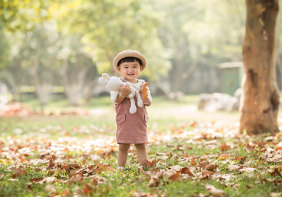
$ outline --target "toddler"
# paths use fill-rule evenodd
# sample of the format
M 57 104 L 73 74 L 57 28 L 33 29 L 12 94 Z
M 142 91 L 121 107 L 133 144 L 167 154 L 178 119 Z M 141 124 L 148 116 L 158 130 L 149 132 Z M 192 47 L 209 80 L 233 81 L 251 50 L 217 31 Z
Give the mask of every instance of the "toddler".
M 152 98 L 148 87 L 146 87 L 148 96 L 144 98 L 141 96 L 144 106 L 142 108 L 138 107 L 136 112 L 132 114 L 129 111 L 130 105 L 130 101 L 127 97 L 131 92 L 132 87 L 141 95 L 142 91 L 145 81 L 141 79 L 138 79 L 139 74 L 145 69 L 146 65 L 146 60 L 144 56 L 139 52 L 134 50 L 126 50 L 117 54 L 113 61 L 113 66 L 115 70 L 121 74 L 122 81 L 130 83 L 131 89 L 128 84 L 124 86 L 122 86 L 119 92 L 111 92 L 111 99 L 115 104 L 117 129 L 116 138 L 119 145 L 118 156 L 118 163 L 119 167 L 124 168 L 126 164 L 130 144 L 134 144 L 137 150 L 137 157 L 139 162 L 141 166 L 146 166 L 147 156 L 145 143 L 147 142 L 147 129 L 148 115 L 146 110 L 146 106 L 150 106 L 152 102 Z M 136 96 L 134 97 L 136 103 L 137 103 Z

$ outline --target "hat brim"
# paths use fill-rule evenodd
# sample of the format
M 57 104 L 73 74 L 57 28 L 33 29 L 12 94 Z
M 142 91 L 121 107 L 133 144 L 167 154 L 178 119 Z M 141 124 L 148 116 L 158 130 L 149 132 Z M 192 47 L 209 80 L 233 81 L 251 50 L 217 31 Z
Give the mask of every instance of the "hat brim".
M 140 59 L 140 60 L 142 63 L 141 67 L 141 71 L 143 71 L 145 69 L 146 65 L 146 60 L 144 56 L 140 53 L 138 51 L 132 50 L 126 50 L 124 51 L 123 51 L 117 54 L 118 55 L 114 58 L 113 63 L 113 67 L 118 73 L 119 71 L 118 66 L 118 62 L 122 59 L 126 57 L 134 57 Z

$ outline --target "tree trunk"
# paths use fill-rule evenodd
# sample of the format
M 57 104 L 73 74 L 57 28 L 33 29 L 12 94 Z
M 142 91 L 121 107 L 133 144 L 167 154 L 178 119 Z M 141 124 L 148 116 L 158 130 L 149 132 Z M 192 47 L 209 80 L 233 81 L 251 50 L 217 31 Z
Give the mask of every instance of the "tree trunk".
M 276 73 L 277 79 L 278 86 L 281 91 L 282 87 L 282 60 L 281 62 L 282 58 L 282 54 L 277 53 L 276 58 L 276 62 L 277 70 L 276 68 L 277 75 Z M 279 47 L 280 46 L 275 47 L 278 49 Z
M 279 93 L 276 80 L 275 71 L 275 34 L 276 20 L 279 8 L 278 0 L 246 0 L 247 14 L 245 36 L 243 44 L 243 56 L 244 70 L 243 93 L 241 109 L 240 132 L 246 131 L 249 134 L 257 134 L 269 132 L 274 132 L 278 131 L 277 117 L 279 105 Z

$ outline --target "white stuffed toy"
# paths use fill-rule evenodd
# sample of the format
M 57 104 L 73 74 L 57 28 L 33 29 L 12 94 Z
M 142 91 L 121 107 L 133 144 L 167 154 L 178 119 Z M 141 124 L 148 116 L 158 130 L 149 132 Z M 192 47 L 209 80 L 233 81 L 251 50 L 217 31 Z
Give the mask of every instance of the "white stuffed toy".
M 137 106 L 141 108 L 143 107 L 143 102 L 139 93 L 135 88 L 133 88 L 131 84 L 127 82 L 123 82 L 119 77 L 114 76 L 110 77 L 107 73 L 103 73 L 101 77 L 99 77 L 99 83 L 105 85 L 106 85 L 106 89 L 109 91 L 120 91 L 121 86 L 123 83 L 124 87 L 127 83 L 128 84 L 131 90 L 131 93 L 127 96 L 130 100 L 130 108 L 129 110 L 130 114 L 134 114 L 137 110 L 135 103 L 134 97 L 136 96 L 137 98 Z

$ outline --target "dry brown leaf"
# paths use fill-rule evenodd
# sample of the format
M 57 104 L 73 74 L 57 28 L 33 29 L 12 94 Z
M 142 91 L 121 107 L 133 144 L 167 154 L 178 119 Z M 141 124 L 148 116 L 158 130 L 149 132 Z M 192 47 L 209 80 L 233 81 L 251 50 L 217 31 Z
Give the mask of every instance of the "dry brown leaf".
M 199 167 L 202 169 L 206 169 L 206 168 L 210 163 L 206 160 L 201 162 L 198 164 L 198 168 Z
M 223 153 L 225 151 L 231 149 L 231 146 L 227 145 L 225 142 L 221 144 L 220 148 Z
M 262 174 L 259 174 L 259 178 L 262 183 L 268 182 L 266 181 L 268 180 L 264 178 L 260 175 Z
M 255 168 L 247 167 L 248 168 L 243 168 L 238 171 L 242 172 L 251 173 L 257 170 Z
M 96 168 L 98 173 L 101 173 L 103 171 L 109 171 L 113 170 L 110 165 L 101 163 L 96 164 L 97 167 Z
M 205 170 L 204 169 L 201 173 L 201 180 L 205 180 L 210 179 L 210 178 L 213 173 L 213 172 Z
M 36 177 L 38 178 L 33 178 L 29 180 L 32 182 L 38 182 L 43 180 L 45 178 L 41 177 Z
M 56 191 L 55 187 L 52 185 L 48 185 L 45 187 L 45 191 L 50 194 L 51 193 L 55 193 Z
M 169 180 L 174 181 L 176 181 L 180 175 L 182 173 L 179 171 L 177 172 L 171 176 L 170 175 Z
M 270 196 L 273 197 L 281 197 L 282 195 L 281 191 L 280 193 L 271 193 Z
M 64 190 L 62 191 L 60 196 L 71 197 L 73 196 L 72 192 L 69 190 Z
M 207 166 L 206 169 L 206 170 L 211 171 L 215 171 L 217 169 L 218 165 L 216 164 L 211 164 Z
M 225 181 L 223 182 L 227 183 L 231 180 L 232 176 L 235 176 L 231 174 L 222 174 L 222 173 L 218 171 L 216 172 L 210 177 L 214 180 Z
M 236 157 L 235 159 L 241 164 L 243 164 L 245 161 L 247 157 L 246 156 L 244 157 Z
M 171 167 L 168 169 L 174 170 L 176 172 L 180 171 L 182 168 L 181 166 L 177 165 Z
M 279 163 L 282 161 L 282 150 L 278 150 L 276 153 L 277 154 L 272 155 L 271 154 L 269 158 L 267 158 L 267 160 L 268 162 Z M 279 154 L 280 152 L 281 151 L 281 154 Z
M 82 174 L 77 174 L 73 176 L 69 179 L 68 183 L 71 183 L 82 182 L 84 179 Z
M 228 164 L 228 170 L 231 171 L 236 171 L 240 169 L 240 166 L 236 165 L 234 165 L 230 164 L 229 166 Z
M 246 148 L 251 149 L 251 150 L 255 148 L 256 146 L 254 143 L 250 142 L 249 141 L 246 145 Z
M 229 158 L 229 156 L 227 155 L 221 155 L 216 159 L 219 160 L 223 160 Z
M 161 171 L 159 172 L 157 172 L 152 175 L 151 174 L 151 178 L 148 184 L 148 187 L 156 187 L 158 186 L 160 182 L 159 182 L 160 180 L 163 176 L 163 172 Z
M 196 175 L 187 167 L 185 167 L 181 169 L 181 173 L 184 174 L 188 174 L 188 175 L 193 177 Z
M 135 194 L 130 196 L 131 197 L 146 197 L 149 195 L 147 193 L 136 191 Z
M 55 163 L 53 159 L 51 159 L 49 160 L 49 164 L 47 168 L 47 169 L 51 169 L 51 168 L 55 167 Z
M 153 160 L 153 161 L 146 160 L 145 165 L 147 167 L 152 167 L 156 166 L 157 162 L 157 160 Z
M 52 183 L 56 181 L 57 180 L 56 177 L 46 177 L 42 179 L 42 180 L 37 182 L 37 183 L 43 185 L 41 184 L 48 183 Z
M 129 196 L 132 197 L 164 197 L 167 195 L 165 194 L 160 194 L 156 193 L 158 194 L 148 193 L 137 191 L 132 195 Z
M 271 172 L 270 170 L 270 175 L 273 176 L 278 176 L 282 177 L 282 176 L 278 167 L 274 168 Z
M 226 196 L 225 192 L 222 190 L 218 189 L 212 185 L 206 185 L 206 189 L 212 194 L 213 194 L 214 197 L 222 197 Z
M 198 124 L 197 121 L 193 121 L 190 123 L 190 127 L 194 127 Z
M 23 167 L 20 167 L 16 169 L 15 170 L 11 177 L 14 178 L 21 177 L 28 174 L 27 173 L 26 171 L 21 168 Z
M 93 189 L 88 183 L 85 183 L 85 184 L 83 188 L 84 193 L 87 195 L 91 194 Z

